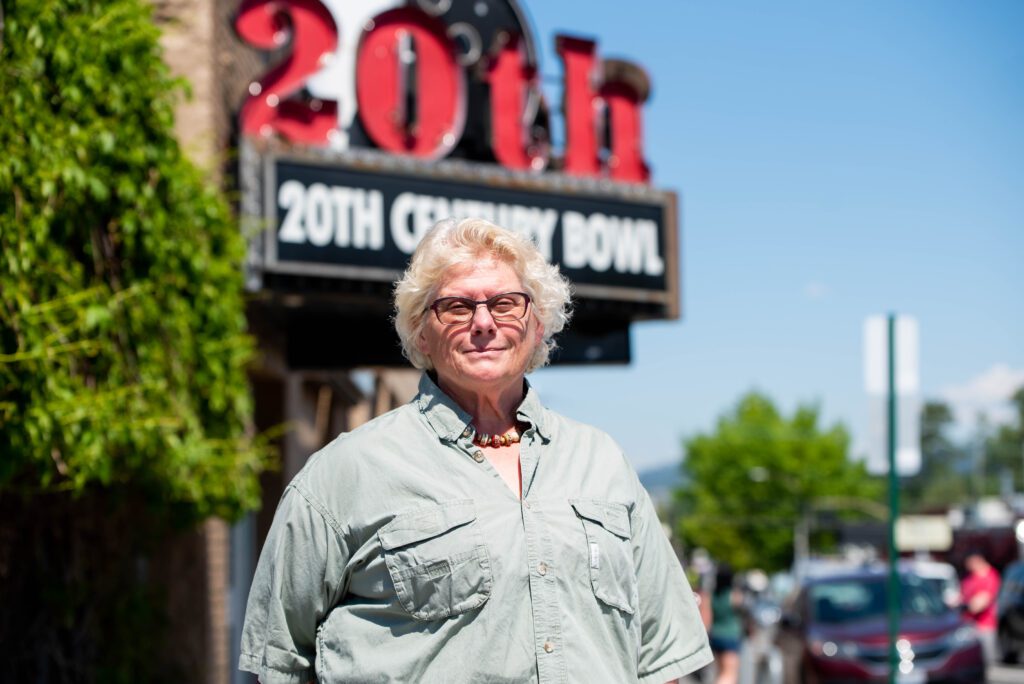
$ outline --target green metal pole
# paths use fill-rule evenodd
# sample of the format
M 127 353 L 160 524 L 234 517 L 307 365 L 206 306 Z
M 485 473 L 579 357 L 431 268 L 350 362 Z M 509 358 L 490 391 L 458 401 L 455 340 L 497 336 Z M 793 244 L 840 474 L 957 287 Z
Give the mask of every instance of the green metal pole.
M 898 571 L 898 553 L 896 547 L 895 529 L 899 513 L 899 482 L 896 468 L 897 420 L 897 403 L 895 381 L 895 314 L 890 313 L 888 317 L 888 441 L 889 489 L 889 577 L 888 606 L 889 628 L 889 684 L 895 684 L 898 670 L 899 658 L 896 646 L 899 634 L 900 612 L 900 587 Z

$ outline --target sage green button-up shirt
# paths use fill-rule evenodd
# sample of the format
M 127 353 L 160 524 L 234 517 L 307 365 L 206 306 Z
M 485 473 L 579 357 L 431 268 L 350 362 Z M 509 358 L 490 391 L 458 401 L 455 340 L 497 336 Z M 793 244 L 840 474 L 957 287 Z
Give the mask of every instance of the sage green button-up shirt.
M 520 447 L 522 499 L 517 498 L 471 441 L 471 419 L 424 374 L 416 400 L 343 435 L 314 455 L 285 490 L 261 555 L 250 592 L 242 638 L 241 669 L 257 673 L 264 684 L 358 682 L 638 682 L 661 684 L 708 664 L 712 658 L 691 589 L 666 538 L 649 498 L 619 448 L 607 434 L 544 409 L 530 387 L 516 415 L 527 426 Z

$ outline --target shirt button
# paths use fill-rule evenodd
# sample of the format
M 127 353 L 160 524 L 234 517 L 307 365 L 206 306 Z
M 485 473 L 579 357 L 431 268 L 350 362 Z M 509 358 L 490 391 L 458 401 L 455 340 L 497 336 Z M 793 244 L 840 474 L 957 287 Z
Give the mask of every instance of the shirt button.
M 538 565 L 538 570 L 539 574 L 543 576 L 547 574 L 548 568 L 547 564 L 541 561 Z
M 545 642 L 543 646 L 543 650 L 547 653 L 549 653 L 553 652 L 554 648 L 554 644 L 550 642 Z
M 479 463 L 483 462 L 485 457 L 483 452 L 479 450 L 473 452 L 472 456 L 475 461 Z
M 469 437 L 472 433 L 471 429 L 467 427 L 463 432 L 462 435 L 464 437 Z

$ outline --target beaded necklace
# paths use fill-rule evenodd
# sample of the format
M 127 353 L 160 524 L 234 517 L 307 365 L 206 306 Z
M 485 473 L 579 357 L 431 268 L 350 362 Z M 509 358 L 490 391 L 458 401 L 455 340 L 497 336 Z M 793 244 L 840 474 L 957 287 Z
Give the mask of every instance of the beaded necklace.
M 484 433 L 474 433 L 472 440 L 473 444 L 483 447 L 495 447 L 493 448 L 508 446 L 512 444 L 520 442 L 521 436 L 518 430 L 514 429 L 502 435 L 491 435 Z

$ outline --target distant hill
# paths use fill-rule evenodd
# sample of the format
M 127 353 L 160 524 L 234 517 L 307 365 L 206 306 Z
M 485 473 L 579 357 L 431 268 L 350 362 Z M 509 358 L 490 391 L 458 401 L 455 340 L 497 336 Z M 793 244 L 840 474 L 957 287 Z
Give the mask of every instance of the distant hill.
M 644 470 L 638 472 L 639 479 L 654 501 L 656 505 L 666 503 L 671 499 L 673 490 L 682 485 L 684 481 L 680 463 L 673 463 Z

